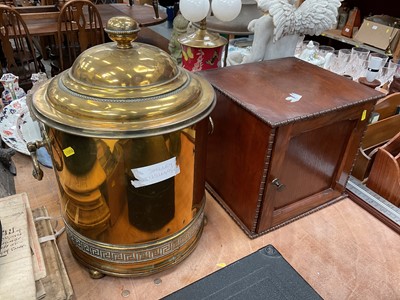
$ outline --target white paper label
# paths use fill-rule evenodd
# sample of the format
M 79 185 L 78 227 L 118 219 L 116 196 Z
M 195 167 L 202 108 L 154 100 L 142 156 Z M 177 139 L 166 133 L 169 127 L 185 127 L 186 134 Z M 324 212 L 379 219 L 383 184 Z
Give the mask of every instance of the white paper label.
M 374 25 L 371 27 L 371 29 L 376 30 L 378 29 L 378 26 Z
M 288 97 L 285 98 L 286 100 L 291 102 L 295 102 L 299 101 L 302 97 L 302 96 L 296 93 L 290 93 Z
M 137 180 L 131 180 L 131 184 L 136 188 L 146 186 L 160 182 L 175 176 L 180 173 L 180 169 L 176 162 L 176 157 L 171 158 L 165 161 L 148 166 L 139 168 L 131 169 L 132 172 L 136 179 Z

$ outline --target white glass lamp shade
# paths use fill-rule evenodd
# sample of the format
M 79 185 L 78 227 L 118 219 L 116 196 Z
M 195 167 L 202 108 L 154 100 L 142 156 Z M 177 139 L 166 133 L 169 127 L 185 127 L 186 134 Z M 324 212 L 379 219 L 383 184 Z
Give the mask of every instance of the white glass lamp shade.
M 215 17 L 220 20 L 226 22 L 232 21 L 234 19 L 238 16 L 241 10 L 242 2 L 241 0 L 212 0 L 211 5 L 212 11 Z
M 370 82 L 374 81 L 377 78 L 379 70 L 381 69 L 382 62 L 382 58 L 380 57 L 370 57 L 368 64 L 368 70 L 366 76 L 367 81 Z
M 210 8 L 210 4 L 209 0 L 180 0 L 179 5 L 180 11 L 184 18 L 192 22 L 198 22 L 202 20 L 207 17 Z

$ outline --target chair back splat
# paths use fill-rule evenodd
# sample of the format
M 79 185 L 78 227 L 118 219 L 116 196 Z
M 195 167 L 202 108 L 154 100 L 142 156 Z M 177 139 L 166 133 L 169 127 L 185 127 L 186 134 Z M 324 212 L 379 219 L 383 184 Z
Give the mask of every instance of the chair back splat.
M 0 52 L 1 72 L 0 76 L 5 73 L 11 73 L 19 77 L 19 86 L 26 91 L 32 87 L 31 75 L 40 71 L 45 72 L 44 66 L 42 63 L 42 57 L 40 52 L 34 43 L 25 22 L 24 21 L 18 11 L 11 7 L 4 5 L 0 5 L 0 39 L 1 45 Z
M 105 39 L 102 21 L 99 13 L 95 4 L 90 1 L 84 0 L 72 0 L 65 3 L 60 12 L 58 20 L 58 26 L 57 45 L 59 57 L 58 58 L 58 66 L 52 64 L 52 76 L 62 71 L 71 67 L 73 63 L 80 53 L 93 46 L 104 43 Z

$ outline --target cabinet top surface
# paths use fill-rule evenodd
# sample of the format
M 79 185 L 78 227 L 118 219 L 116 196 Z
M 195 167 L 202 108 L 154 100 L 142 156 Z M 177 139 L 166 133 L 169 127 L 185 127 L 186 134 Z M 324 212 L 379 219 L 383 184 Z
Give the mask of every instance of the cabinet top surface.
M 234 101 L 272 126 L 277 126 L 283 123 L 309 118 L 313 116 L 331 112 L 378 99 L 384 96 L 382 93 L 329 71 L 292 57 L 234 66 L 210 70 L 200 72 L 215 88 L 225 94 Z

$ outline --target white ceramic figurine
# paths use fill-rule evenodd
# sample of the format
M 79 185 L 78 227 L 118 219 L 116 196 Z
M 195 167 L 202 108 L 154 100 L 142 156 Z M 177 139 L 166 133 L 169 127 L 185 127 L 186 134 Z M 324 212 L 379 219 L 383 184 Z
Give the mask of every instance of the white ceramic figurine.
M 227 61 L 229 65 L 247 63 L 285 57 L 294 56 L 296 45 L 300 37 L 304 37 L 304 35 L 319 35 L 324 31 L 332 28 L 337 21 L 338 9 L 341 4 L 341 0 L 305 0 L 301 5 L 297 7 L 293 0 L 257 0 L 258 8 L 264 12 L 263 16 L 250 22 L 248 26 L 249 31 L 254 32 L 254 37 L 250 53 L 245 55 L 238 52 L 233 52 L 229 53 Z

